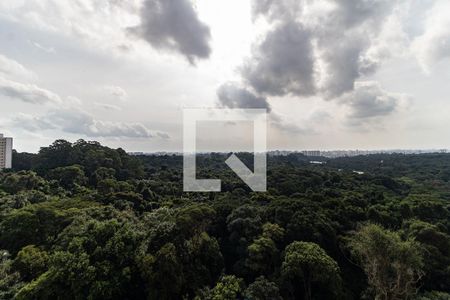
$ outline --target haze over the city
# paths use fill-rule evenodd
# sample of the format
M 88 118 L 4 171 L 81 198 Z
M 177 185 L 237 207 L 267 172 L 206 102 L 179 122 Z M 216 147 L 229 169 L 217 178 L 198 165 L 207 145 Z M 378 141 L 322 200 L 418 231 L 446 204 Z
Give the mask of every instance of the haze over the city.
M 299 1 L 195 0 L 132 0 L 128 1 L 106 0 L 19 0 L 0 1 L 0 132 L 13 137 L 16 150 L 33 152 L 59 138 L 97 140 L 108 146 L 121 147 L 129 151 L 180 151 L 182 146 L 182 109 L 188 107 L 267 108 L 269 112 L 268 149 L 431 149 L 450 148 L 450 141 L 447 137 L 450 124 L 450 2 L 445 0 L 371 0 L 356 1 L 310 0 Z M 217 137 L 217 132 L 226 127 L 236 143 L 250 143 L 243 130 L 238 133 L 230 125 L 199 129 L 207 136 Z M 206 137 L 207 142 L 218 143 L 204 147 L 218 150 L 220 141 Z

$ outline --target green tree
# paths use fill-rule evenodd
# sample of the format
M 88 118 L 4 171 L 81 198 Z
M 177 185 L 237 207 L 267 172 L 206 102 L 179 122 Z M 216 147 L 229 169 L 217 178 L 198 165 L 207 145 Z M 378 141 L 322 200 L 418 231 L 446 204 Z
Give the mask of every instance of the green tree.
M 312 283 L 319 283 L 323 284 L 323 287 L 329 287 L 335 292 L 337 292 L 340 284 L 340 270 L 338 264 L 330 257 L 326 253 L 319 245 L 309 242 L 300 242 L 296 241 L 286 247 L 284 260 L 282 264 L 282 275 L 291 282 L 301 280 L 303 285 L 304 298 L 308 300 L 312 299 Z
M 64 227 L 68 225 L 72 219 L 72 214 L 76 214 L 78 211 L 75 207 L 81 202 L 73 201 L 65 201 L 51 202 L 47 201 L 33 205 L 29 205 L 21 209 L 13 210 L 2 219 L 0 225 L 0 247 L 8 250 L 14 255 L 25 246 L 32 244 L 39 246 L 48 246 L 52 244 Z M 65 206 L 66 210 L 59 208 L 58 205 Z M 70 210 L 71 206 L 74 209 Z
M 21 191 L 26 191 L 37 190 L 46 191 L 48 188 L 48 183 L 42 178 L 32 171 L 18 171 L 20 172 L 7 174 L 4 178 L 0 178 L 0 187 L 7 192 L 12 193 L 10 194 L 15 194 Z
M 269 275 L 274 272 L 276 266 L 279 262 L 279 251 L 276 245 L 276 241 L 281 241 L 284 235 L 284 231 L 281 227 L 276 224 L 267 223 L 263 225 L 263 231 L 260 237 L 254 240 L 252 244 L 249 245 L 247 250 L 248 254 L 248 258 L 246 260 L 246 266 L 255 274 Z
M 203 204 L 194 204 L 180 209 L 177 214 L 176 218 L 176 222 L 181 234 L 186 237 L 196 236 L 205 231 L 214 218 L 215 216 L 215 211 L 210 206 Z
M 193 295 L 196 291 L 204 286 L 211 286 L 218 280 L 223 268 L 223 258 L 217 241 L 215 238 L 211 237 L 205 232 L 204 232 L 185 242 L 187 250 L 185 257 L 186 261 L 184 266 L 186 282 L 188 283 L 188 288 Z
M 399 233 L 386 230 L 379 226 L 374 224 L 368 224 L 359 229 L 350 239 L 349 244 L 352 254 L 358 261 L 365 272 L 372 292 L 377 300 L 393 300 L 410 299 L 416 294 L 417 290 L 416 285 L 423 274 L 423 266 L 422 249 L 421 245 L 412 239 L 402 240 Z
M 404 231 L 407 237 L 421 243 L 424 249 L 423 255 L 424 261 L 424 271 L 426 274 L 422 281 L 425 289 L 434 290 L 445 290 L 450 292 L 450 236 L 437 226 L 429 223 L 417 220 L 412 220 L 404 223 Z
M 87 178 L 82 167 L 78 165 L 73 165 L 71 166 L 63 167 L 59 167 L 54 169 L 49 172 L 48 177 L 51 179 L 58 181 L 61 186 L 68 190 L 72 190 L 79 186 L 85 185 L 87 182 Z
M 37 160 L 37 167 L 41 170 L 49 170 L 57 167 L 61 167 L 70 165 L 73 159 L 72 150 L 72 145 L 70 142 L 60 139 L 62 140 L 57 140 L 51 145 L 47 147 L 42 147 L 39 152 Z
M 262 221 L 262 209 L 258 207 L 249 205 L 244 205 L 233 210 L 231 214 L 227 218 L 227 227 L 230 234 L 229 235 L 230 250 L 232 259 L 234 263 L 233 265 L 233 269 L 238 275 L 243 276 L 245 275 L 245 261 L 247 254 L 248 247 L 257 236 L 261 233 Z
M 125 220 L 110 219 L 105 221 L 76 219 L 60 236 L 57 246 L 57 250 L 51 255 L 48 270 L 26 286 L 20 291 L 18 299 L 122 299 L 126 297 L 133 298 L 143 298 L 143 290 L 131 288 L 136 284 L 139 273 L 135 259 L 138 254 L 139 246 L 143 238 L 142 233 L 134 227 L 131 219 Z
M 149 254 L 144 257 L 143 258 L 140 264 L 140 269 L 143 277 L 146 282 L 147 288 L 148 298 L 156 300 L 165 300 L 176 299 L 181 293 L 185 280 L 183 273 L 183 268 L 178 256 L 177 250 L 174 244 L 170 243 L 166 243 L 154 256 Z
M 46 251 L 44 251 L 33 245 L 30 245 L 23 248 L 18 253 L 14 261 L 13 266 L 21 275 L 21 276 L 25 281 L 29 281 L 37 277 L 46 271 L 48 266 L 49 257 Z
M 23 284 L 20 280 L 20 274 L 13 269 L 12 264 L 13 263 L 8 252 L 4 250 L 0 250 L 0 299 L 8 300 L 13 299 L 16 294 L 23 285 Z
M 450 294 L 442 292 L 434 291 L 430 291 L 432 292 L 427 292 L 421 295 L 420 295 L 416 298 L 413 300 L 446 300 L 450 299 Z
M 244 292 L 245 299 L 252 300 L 282 300 L 279 290 L 278 286 L 274 283 L 268 280 L 263 276 L 256 279 L 252 284 L 250 284 Z
M 234 300 L 239 299 L 243 290 L 244 286 L 243 280 L 233 275 L 224 275 L 217 283 L 213 289 L 207 289 L 204 291 L 199 296 L 194 299 L 198 300 Z
M 278 224 L 266 223 L 265 223 L 262 228 L 263 232 L 262 233 L 262 237 L 268 238 L 273 240 L 275 242 L 279 242 L 283 240 L 285 234 L 285 230 L 280 226 Z
M 246 260 L 246 265 L 254 274 L 258 274 L 269 275 L 273 272 L 275 264 L 277 263 L 278 257 L 278 250 L 273 240 L 264 237 L 260 237 L 253 242 L 248 248 L 248 257 Z
M 97 169 L 96 169 L 92 177 L 92 182 L 93 180 L 94 185 L 96 185 L 103 180 L 110 179 L 115 179 L 116 170 L 112 168 L 100 167 Z

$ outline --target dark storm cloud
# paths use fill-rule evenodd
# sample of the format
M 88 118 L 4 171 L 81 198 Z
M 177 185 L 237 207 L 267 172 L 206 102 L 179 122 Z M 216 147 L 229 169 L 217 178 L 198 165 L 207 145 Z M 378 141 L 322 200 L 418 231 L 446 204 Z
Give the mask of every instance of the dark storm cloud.
M 313 6 L 313 2 L 259 0 L 253 2 L 253 17 L 262 16 L 276 28 L 268 31 L 263 42 L 255 45 L 252 57 L 245 63 L 242 69 L 242 75 L 245 81 L 258 92 L 269 95 L 282 96 L 290 94 L 298 96 L 307 96 L 319 93 L 329 99 L 337 98 L 344 93 L 353 90 L 355 82 L 363 75 L 367 75 L 375 72 L 380 62 L 368 56 L 368 51 L 381 30 L 382 21 L 391 13 L 396 1 L 378 0 L 330 0 L 321 2 L 328 4 L 318 9 L 302 9 L 303 5 Z
M 270 106 L 265 97 L 261 97 L 257 96 L 251 92 L 244 88 L 242 88 L 233 83 L 228 83 L 223 85 L 218 89 L 217 94 L 221 105 L 228 108 L 259 108 L 266 109 L 270 112 Z
M 392 12 L 398 0 L 316 0 L 312 1 L 288 0 L 254 0 L 252 6 L 253 19 L 263 18 L 270 26 L 269 30 L 253 44 L 251 56 L 245 60 L 240 70 L 244 87 L 238 91 L 252 90 L 255 94 L 244 96 L 236 90 L 232 93 L 224 93 L 228 88 L 221 87 L 218 93 L 221 103 L 228 107 L 246 107 L 253 106 L 257 103 L 267 103 L 266 97 L 275 96 L 294 96 L 301 98 L 316 96 L 330 100 L 340 99 L 340 103 L 348 108 L 348 123 L 359 124 L 389 115 L 398 110 L 401 96 L 385 92 L 376 83 L 360 84 L 364 77 L 372 75 L 389 55 L 378 55 L 379 39 L 385 22 Z M 310 128 L 289 124 L 279 115 L 272 113 L 271 121 L 274 126 L 284 131 L 302 133 L 311 132 Z
M 178 52 L 187 58 L 192 65 L 196 59 L 205 59 L 210 56 L 211 50 L 209 43 L 210 37 L 210 30 L 208 26 L 200 21 L 196 13 L 192 4 L 189 0 L 146 0 L 141 11 L 141 25 L 130 29 L 130 31 L 136 34 L 145 40 L 154 47 L 158 49 L 166 49 Z
M 318 26 L 314 28 L 313 35 L 317 43 L 317 48 L 318 56 L 325 68 L 322 77 L 322 82 L 321 91 L 326 98 L 334 98 L 338 97 L 344 93 L 353 90 L 355 82 L 363 75 L 370 75 L 376 71 L 381 62 L 374 59 L 368 56 L 368 52 L 381 30 L 382 21 L 386 19 L 390 14 L 397 1 L 379 0 L 363 0 L 359 1 L 349 0 L 332 1 L 335 5 L 327 17 L 320 20 L 322 21 Z
M 333 24 L 342 28 L 349 28 L 357 26 L 363 23 L 369 22 L 373 26 L 378 26 L 385 16 L 389 14 L 397 1 L 395 0 L 361 0 L 357 1 L 353 0 L 333 0 L 336 6 L 336 8 L 333 13 L 329 16 L 328 20 Z
M 311 40 L 311 33 L 299 23 L 294 21 L 290 21 L 279 25 L 273 30 L 268 33 L 262 43 L 255 48 L 252 58 L 247 61 L 242 68 L 242 75 L 245 81 L 259 93 L 275 96 L 280 96 L 288 94 L 301 95 L 310 95 L 315 92 L 314 77 L 314 61 Z
M 374 82 L 360 82 L 351 93 L 344 95 L 341 100 L 350 108 L 350 113 L 348 117 L 352 123 L 356 122 L 359 120 L 364 119 L 377 118 L 387 116 L 393 113 L 399 109 L 402 99 L 406 97 L 406 95 L 400 94 L 389 93 L 380 88 L 378 84 Z
M 345 92 L 353 90 L 355 82 L 361 75 L 360 71 L 361 55 L 363 45 L 360 41 L 355 40 L 351 42 L 347 41 L 336 41 L 333 43 L 333 47 L 324 49 L 322 54 L 323 64 L 327 71 L 323 78 L 321 89 L 322 94 L 327 98 L 333 98 L 341 95 Z

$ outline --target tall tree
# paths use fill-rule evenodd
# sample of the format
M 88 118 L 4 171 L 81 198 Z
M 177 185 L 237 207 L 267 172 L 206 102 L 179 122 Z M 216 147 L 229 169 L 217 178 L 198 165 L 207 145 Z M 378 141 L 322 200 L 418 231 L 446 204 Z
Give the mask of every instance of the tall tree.
M 350 238 L 349 245 L 352 253 L 366 273 L 371 292 L 377 300 L 399 300 L 410 299 L 416 294 L 417 290 L 416 286 L 423 274 L 423 262 L 421 245 L 412 239 L 402 240 L 398 232 L 392 232 L 374 224 L 369 224 L 364 226 Z
M 309 242 L 302 242 L 296 241 L 286 247 L 284 260 L 282 266 L 282 275 L 291 282 L 294 281 L 301 280 L 303 284 L 304 294 L 304 299 L 308 300 L 312 299 L 312 283 L 321 283 L 324 287 L 329 286 L 336 294 L 339 290 L 341 278 L 340 277 L 340 270 L 338 264 L 317 244 Z

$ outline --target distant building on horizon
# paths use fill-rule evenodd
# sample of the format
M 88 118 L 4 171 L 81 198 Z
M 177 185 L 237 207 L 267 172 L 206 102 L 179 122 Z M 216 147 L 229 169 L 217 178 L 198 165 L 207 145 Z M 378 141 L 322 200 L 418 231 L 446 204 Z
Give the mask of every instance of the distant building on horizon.
M 321 151 L 317 150 L 307 150 L 305 151 L 301 151 L 300 153 L 306 156 L 311 157 L 317 157 L 321 156 Z
M 12 157 L 13 139 L 9 137 L 4 137 L 4 135 L 0 133 L 0 170 L 4 169 L 8 169 L 12 168 Z

